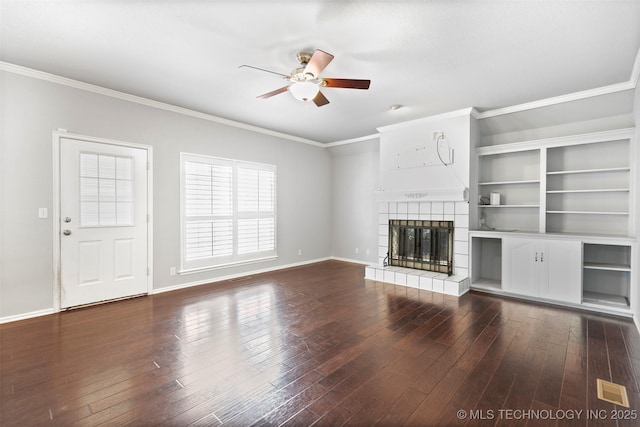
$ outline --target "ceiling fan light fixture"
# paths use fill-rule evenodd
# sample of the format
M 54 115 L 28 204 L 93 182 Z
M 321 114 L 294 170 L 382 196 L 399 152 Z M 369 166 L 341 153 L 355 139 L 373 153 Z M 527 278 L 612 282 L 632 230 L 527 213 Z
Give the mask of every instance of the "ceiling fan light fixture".
M 296 82 L 289 86 L 288 89 L 296 99 L 305 102 L 313 100 L 319 92 L 319 87 L 317 84 L 310 82 Z

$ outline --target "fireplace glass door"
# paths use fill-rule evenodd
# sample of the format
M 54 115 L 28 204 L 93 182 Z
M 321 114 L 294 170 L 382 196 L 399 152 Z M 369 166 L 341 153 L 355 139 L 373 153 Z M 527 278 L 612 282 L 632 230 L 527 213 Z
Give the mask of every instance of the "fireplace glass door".
M 454 229 L 452 221 L 392 220 L 389 223 L 389 261 L 391 265 L 444 273 L 451 275 L 453 264 L 453 233 Z

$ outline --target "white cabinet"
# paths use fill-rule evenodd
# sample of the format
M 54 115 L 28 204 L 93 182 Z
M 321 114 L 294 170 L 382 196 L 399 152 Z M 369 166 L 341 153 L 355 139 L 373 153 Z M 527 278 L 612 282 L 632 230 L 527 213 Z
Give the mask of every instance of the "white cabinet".
M 533 238 L 517 238 L 505 237 L 502 243 L 503 262 L 502 267 L 502 289 L 507 292 L 520 295 L 579 304 L 581 300 L 581 272 L 582 262 L 580 241 L 566 240 L 549 240 Z

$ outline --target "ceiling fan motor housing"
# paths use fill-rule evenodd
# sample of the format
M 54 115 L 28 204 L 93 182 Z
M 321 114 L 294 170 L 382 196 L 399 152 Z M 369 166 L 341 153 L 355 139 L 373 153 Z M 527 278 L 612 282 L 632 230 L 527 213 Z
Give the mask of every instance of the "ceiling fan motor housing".
M 303 66 L 303 68 L 308 64 L 313 54 L 314 53 L 310 52 L 302 51 L 297 54 L 297 59 L 299 63 Z

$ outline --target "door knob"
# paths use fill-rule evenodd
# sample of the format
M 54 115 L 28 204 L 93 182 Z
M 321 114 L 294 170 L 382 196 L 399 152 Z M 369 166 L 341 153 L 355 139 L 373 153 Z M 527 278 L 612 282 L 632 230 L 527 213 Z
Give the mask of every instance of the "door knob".
M 71 230 L 67 230 L 69 229 L 65 230 L 64 229 L 63 233 L 66 237 L 67 236 L 71 235 Z
M 69 217 L 65 217 L 63 221 L 66 223 L 67 223 L 71 222 L 71 218 Z

